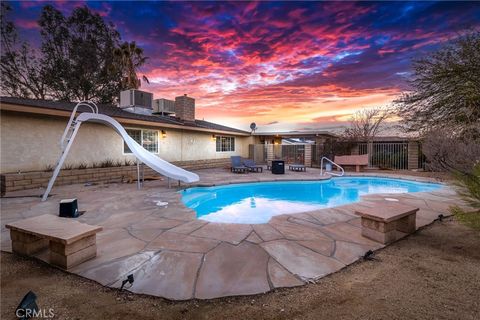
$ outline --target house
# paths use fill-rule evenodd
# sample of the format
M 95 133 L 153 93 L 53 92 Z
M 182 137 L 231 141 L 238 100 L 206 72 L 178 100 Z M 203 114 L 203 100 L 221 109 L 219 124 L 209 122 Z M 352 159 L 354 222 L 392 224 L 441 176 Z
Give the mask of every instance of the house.
M 188 167 L 201 161 L 206 167 L 229 163 L 230 156 L 236 155 L 248 157 L 248 145 L 253 143 L 253 138 L 249 132 L 201 120 L 195 119 L 195 100 L 186 95 L 175 98 L 176 112 L 175 116 L 160 114 L 146 114 L 142 112 L 130 112 L 115 105 L 99 105 L 99 113 L 113 117 L 123 126 L 132 137 L 146 149 L 167 161 Z M 1 174 L 19 172 L 42 171 L 53 168 L 61 152 L 59 141 L 74 107 L 75 103 L 6 97 L 1 97 Z M 106 161 L 114 163 L 133 163 L 135 158 L 118 134 L 110 128 L 100 124 L 84 123 L 81 128 L 65 162 L 65 167 L 73 168 L 80 167 L 92 167 Z M 88 111 L 81 107 L 78 111 Z
M 228 167 L 231 156 L 236 155 L 253 159 L 258 163 L 265 163 L 274 159 L 283 159 L 290 162 L 303 163 L 308 166 L 318 166 L 323 155 L 332 156 L 332 146 L 341 146 L 336 140 L 336 136 L 326 131 L 249 132 L 206 121 L 195 119 L 195 99 L 185 95 L 177 97 L 173 100 L 161 99 L 153 100 L 151 94 L 146 93 L 145 103 L 138 106 L 121 100 L 119 105 L 98 105 L 99 112 L 115 119 L 125 128 L 128 134 L 147 150 L 165 160 L 188 170 L 216 167 Z M 2 190 L 12 191 L 46 186 L 61 152 L 60 139 L 76 103 L 6 97 L 0 97 L 1 123 L 1 151 L 0 174 Z M 56 184 L 65 184 L 101 181 L 122 181 L 136 175 L 135 157 L 117 133 L 106 125 L 87 122 L 82 125 L 65 162 L 61 174 Z M 366 143 L 360 143 L 349 150 L 340 151 L 355 154 L 371 153 L 371 166 L 390 167 L 396 169 L 416 169 L 424 165 L 418 141 L 396 137 L 375 141 L 370 153 Z M 89 110 L 79 108 L 80 112 Z

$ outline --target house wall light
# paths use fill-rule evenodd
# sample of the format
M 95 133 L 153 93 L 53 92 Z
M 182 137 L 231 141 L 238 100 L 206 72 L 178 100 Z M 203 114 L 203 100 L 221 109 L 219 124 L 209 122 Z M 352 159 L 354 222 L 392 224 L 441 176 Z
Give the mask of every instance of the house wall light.
M 162 138 L 166 138 L 166 131 L 165 130 L 161 130 L 161 136 Z
M 215 141 L 216 141 L 216 135 L 214 134 L 212 134 L 212 140 Z

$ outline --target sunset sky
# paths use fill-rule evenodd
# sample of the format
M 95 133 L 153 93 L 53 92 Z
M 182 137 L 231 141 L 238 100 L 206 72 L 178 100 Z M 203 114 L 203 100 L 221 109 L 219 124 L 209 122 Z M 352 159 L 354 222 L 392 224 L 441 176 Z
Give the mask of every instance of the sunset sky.
M 411 59 L 424 55 L 467 28 L 480 26 L 480 2 L 249 2 L 81 2 L 64 1 L 60 2 L 10 2 L 13 8 L 12 18 L 23 36 L 35 45 L 39 40 L 37 20 L 43 5 L 50 3 L 68 15 L 75 6 L 86 5 L 109 21 L 114 23 L 124 40 L 136 41 L 150 59 L 142 71 L 150 80 L 150 84 L 142 85 L 142 89 L 153 92 L 155 98 L 170 98 L 186 93 L 196 99 L 198 118 L 246 129 L 251 122 L 256 122 L 260 130 L 329 129 L 343 124 L 355 110 L 366 107 L 388 105 L 403 90 L 407 89 L 406 79 L 410 76 Z

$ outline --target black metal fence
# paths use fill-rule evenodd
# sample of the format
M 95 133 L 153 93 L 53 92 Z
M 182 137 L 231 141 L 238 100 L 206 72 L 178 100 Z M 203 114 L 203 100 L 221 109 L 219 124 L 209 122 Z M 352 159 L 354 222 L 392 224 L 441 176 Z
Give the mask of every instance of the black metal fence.
M 249 147 L 249 158 L 260 164 L 265 164 L 267 160 L 268 153 L 267 148 L 272 148 L 273 154 L 273 159 L 280 159 L 285 161 L 288 163 L 294 163 L 303 164 L 305 160 L 305 145 L 284 145 L 251 144 Z
M 380 142 L 374 142 L 369 145 L 368 143 L 358 143 L 358 154 L 362 155 L 365 154 L 369 154 L 369 167 L 384 169 L 388 169 L 401 170 L 408 169 L 408 142 L 390 142 L 386 143 Z
M 357 154 L 361 155 L 365 154 L 369 154 L 369 168 L 400 170 L 408 169 L 408 142 L 385 142 L 359 143 L 332 141 L 328 141 L 322 144 L 316 144 L 310 145 L 311 149 L 311 162 L 313 167 L 319 167 L 323 156 L 327 157 L 333 160 L 335 156 Z M 306 145 L 271 145 L 258 144 L 249 146 L 249 157 L 259 163 L 266 163 L 268 156 L 268 147 L 273 151 L 273 159 L 280 159 L 284 160 L 288 163 L 305 163 L 305 151 Z M 419 155 L 418 160 L 419 168 L 424 168 L 424 158 L 421 152 L 421 147 L 419 147 Z

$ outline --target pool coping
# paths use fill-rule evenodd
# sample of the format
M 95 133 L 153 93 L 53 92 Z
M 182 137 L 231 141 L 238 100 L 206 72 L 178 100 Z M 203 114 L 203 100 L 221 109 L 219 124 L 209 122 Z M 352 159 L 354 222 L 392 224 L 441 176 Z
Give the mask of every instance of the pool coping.
M 447 182 L 438 179 L 427 177 L 422 177 L 402 175 L 392 174 L 380 174 L 364 173 L 366 174 L 358 173 L 349 173 L 342 176 L 331 176 L 324 178 L 320 179 L 316 178 L 304 178 L 272 179 L 260 180 L 262 181 L 254 180 L 249 180 L 226 182 L 217 183 L 199 184 L 191 184 L 186 187 L 176 187 L 177 192 L 187 190 L 193 188 L 206 188 L 222 186 L 226 186 L 234 184 L 264 183 L 275 182 L 292 182 L 296 181 L 299 182 L 308 181 L 312 182 L 317 181 L 328 181 L 332 179 L 343 178 L 347 177 L 384 178 L 397 179 L 415 182 L 430 183 L 439 184 L 443 187 L 454 187 Z

